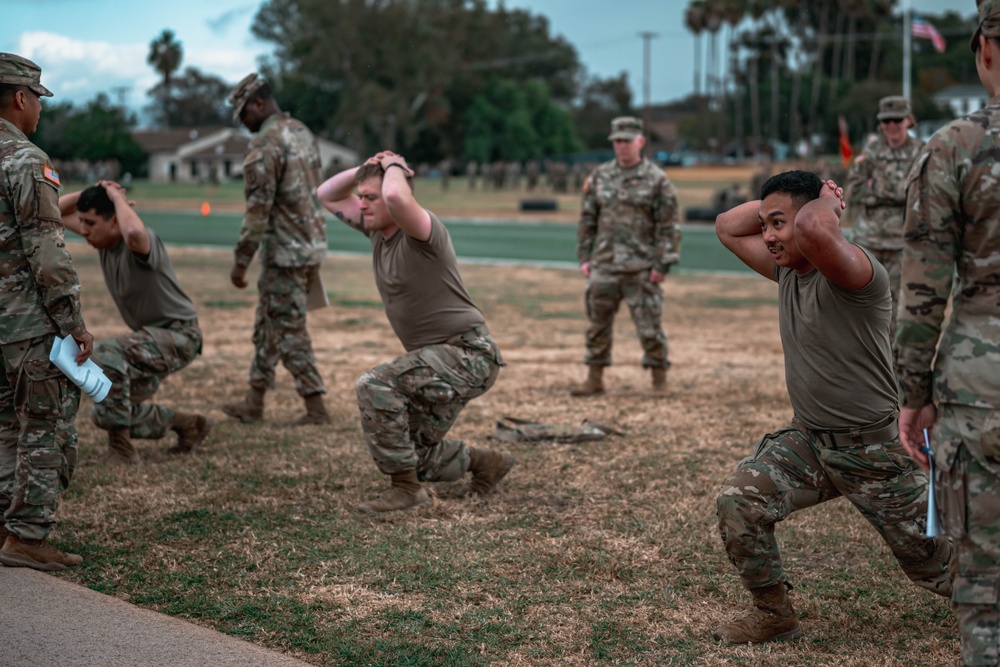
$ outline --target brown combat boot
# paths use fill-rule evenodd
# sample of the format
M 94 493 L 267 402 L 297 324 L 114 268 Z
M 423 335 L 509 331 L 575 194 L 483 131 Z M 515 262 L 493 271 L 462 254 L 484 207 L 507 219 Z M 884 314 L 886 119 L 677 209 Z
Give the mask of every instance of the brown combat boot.
M 651 369 L 652 375 L 652 390 L 654 394 L 667 394 L 667 369 L 664 367 L 654 367 Z
M 391 475 L 391 487 L 386 491 L 373 499 L 360 503 L 356 508 L 363 513 L 382 513 L 401 510 L 415 509 L 432 503 L 432 499 L 426 490 L 418 480 L 416 470 L 412 469 L 401 473 L 395 473 Z
M 10 533 L 0 549 L 0 563 L 13 567 L 28 567 L 36 570 L 47 571 L 58 571 L 78 565 L 83 562 L 83 558 L 75 554 L 62 552 L 52 546 L 45 540 L 24 540 Z
M 138 465 L 141 463 L 141 459 L 130 438 L 130 430 L 127 426 L 120 428 L 116 428 L 108 430 L 109 442 L 109 448 L 107 453 L 103 462 L 111 464 Z
M 11 534 L 6 528 L 4 523 L 0 522 L 0 548 L 6 540 L 7 536 Z M 0 516 L 0 521 L 2 521 L 2 516 Z
M 176 444 L 165 451 L 169 454 L 185 454 L 191 452 L 204 441 L 214 424 L 214 419 L 198 414 L 175 412 L 171 429 L 177 433 L 178 439 Z
M 795 639 L 802 635 L 799 622 L 788 597 L 785 582 L 773 585 L 750 590 L 754 598 L 755 609 L 742 617 L 715 629 L 712 633 L 713 638 L 733 644 L 760 643 L 772 641 L 781 641 Z
M 221 409 L 226 415 L 235 419 L 243 423 L 252 423 L 261 421 L 263 417 L 265 390 L 254 387 L 250 387 L 243 402 L 237 403 L 224 404 Z
M 603 377 L 604 366 L 588 366 L 588 378 L 582 384 L 574 386 L 570 392 L 572 396 L 589 396 L 602 394 L 604 392 Z
M 316 425 L 329 424 L 331 419 L 326 407 L 323 393 L 315 393 L 304 398 L 306 410 L 306 414 L 289 424 L 295 426 L 304 425 Z
M 469 489 L 469 493 L 484 496 L 492 492 L 500 481 L 504 478 L 516 462 L 511 454 L 488 449 L 478 449 L 469 447 L 470 461 L 470 470 L 473 474 Z

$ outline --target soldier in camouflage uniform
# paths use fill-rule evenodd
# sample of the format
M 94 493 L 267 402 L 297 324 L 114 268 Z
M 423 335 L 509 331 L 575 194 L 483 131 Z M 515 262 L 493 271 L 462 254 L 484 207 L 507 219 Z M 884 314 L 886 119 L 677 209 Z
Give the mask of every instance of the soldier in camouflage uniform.
M 147 229 L 128 201 L 123 187 L 111 181 L 100 181 L 97 185 L 60 197 L 59 205 L 65 227 L 81 236 L 98 251 L 105 283 L 123 319 L 132 331 L 120 337 L 99 341 L 92 357 L 113 383 L 108 395 L 91 409 L 91 421 L 108 432 L 109 444 L 107 462 L 133 465 L 141 462 L 131 438 L 161 439 L 172 430 L 177 433 L 177 444 L 166 451 L 172 454 L 187 454 L 204 441 L 212 426 L 212 420 L 204 415 L 175 411 L 166 406 L 148 402 L 167 376 L 185 367 L 201 353 L 202 336 L 193 304 L 180 287 L 165 247 L 153 230 Z
M 40 83 L 41 70 L 35 63 L 10 53 L 0 53 L 0 358 L 0 507 L 4 521 L 0 523 L 0 562 L 9 566 L 25 566 L 41 570 L 60 570 L 83 562 L 79 555 L 61 552 L 46 540 L 54 525 L 60 497 L 71 481 L 77 461 L 77 437 L 75 422 L 81 390 L 50 362 L 48 356 L 56 337 L 72 337 L 81 349 L 76 361 L 83 364 L 93 352 L 93 336 L 88 332 L 81 314 L 79 281 L 65 246 L 58 205 L 59 174 L 50 166 L 49 157 L 25 137 L 35 131 L 41 112 L 40 97 L 53 94 Z
M 775 525 L 791 513 L 844 495 L 884 538 L 905 574 L 918 585 L 942 595 L 950 595 L 953 548 L 948 538 L 926 538 L 927 477 L 904 451 L 898 436 L 896 388 L 887 328 L 891 310 L 888 274 L 866 249 L 848 242 L 840 231 L 841 189 L 810 172 L 794 171 L 773 176 L 762 188 L 762 201 L 748 202 L 718 217 L 716 226 L 720 241 L 752 269 L 778 283 L 780 335 L 785 357 L 786 383 L 793 410 L 791 425 L 763 437 L 753 454 L 741 462 L 718 495 L 718 522 L 727 553 L 756 602 L 754 611 L 713 631 L 714 638 L 736 644 L 792 639 L 801 635 L 801 628 L 786 591 L 790 589 L 775 538 Z
M 651 369 L 653 390 L 657 393 L 666 393 L 666 372 L 669 366 L 667 340 L 661 324 L 663 297 L 660 285 L 671 266 L 679 261 L 680 237 L 676 192 L 663 170 L 640 154 L 644 143 L 642 122 L 638 118 L 620 117 L 613 120 L 610 137 L 617 158 L 597 167 L 586 180 L 578 232 L 577 256 L 581 270 L 588 280 L 585 297 L 586 310 L 589 321 L 584 362 L 589 368 L 587 380 L 570 391 L 573 396 L 584 396 L 604 393 L 603 370 L 611 364 L 614 318 L 623 299 L 628 306 L 644 351 L 642 367 Z
M 896 326 L 900 285 L 900 262 L 903 240 L 903 219 L 907 176 L 915 158 L 923 146 L 923 141 L 909 136 L 907 130 L 915 124 L 908 99 L 898 96 L 881 98 L 879 105 L 880 134 L 870 141 L 852 165 L 846 183 L 848 209 L 857 208 L 852 241 L 867 248 L 889 273 L 893 315 L 890 325 L 890 340 L 893 340 Z
M 932 136 L 912 168 L 907 189 L 899 326 L 896 341 L 902 405 L 900 424 L 902 442 L 913 457 L 926 468 L 924 432 L 927 428 L 935 462 L 936 497 L 944 531 L 955 540 L 958 564 L 951 598 L 960 625 L 963 665 L 1000 665 L 1000 396 L 1000 191 L 997 187 L 1000 156 L 1000 0 L 978 0 L 979 26 L 971 42 L 980 78 L 991 98 L 987 107 L 947 124 Z
M 510 453 L 466 446 L 462 441 L 444 438 L 465 405 L 491 388 L 503 363 L 498 347 L 464 285 L 448 231 L 438 218 L 415 201 L 410 182 L 412 171 L 402 157 L 386 150 L 372 157 L 361 166 L 336 175 L 321 185 L 318 192 L 322 204 L 343 222 L 367 235 L 372 243 L 374 276 L 389 322 L 407 353 L 366 372 L 355 385 L 367 445 L 380 470 L 391 477 L 391 489 L 357 506 L 365 513 L 412 509 L 432 502 L 421 481 L 455 481 L 472 471 L 471 494 L 488 495 L 515 464 Z
M 243 165 L 247 208 L 236 249 L 231 279 L 236 288 L 246 288 L 246 270 L 259 247 L 262 267 L 258 283 L 259 298 L 253 336 L 255 351 L 249 374 L 249 390 L 243 402 L 223 405 L 224 413 L 246 424 L 263 419 L 265 391 L 274 387 L 275 369 L 279 359 L 294 378 L 296 391 L 305 401 L 306 413 L 292 424 L 327 424 L 330 420 L 324 400 L 326 389 L 318 369 L 306 323 L 307 296 L 311 290 L 322 290 L 319 269 L 327 250 L 325 222 L 314 191 L 320 182 L 321 161 L 315 139 L 306 126 L 282 112 L 274 99 L 269 84 L 255 72 L 242 79 L 229 97 L 234 117 L 257 135 L 251 140 Z

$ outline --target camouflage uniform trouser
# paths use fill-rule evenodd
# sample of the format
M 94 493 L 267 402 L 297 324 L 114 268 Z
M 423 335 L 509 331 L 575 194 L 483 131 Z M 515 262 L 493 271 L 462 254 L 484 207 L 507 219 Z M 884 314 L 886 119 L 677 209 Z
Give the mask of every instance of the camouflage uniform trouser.
M 263 266 L 258 283 L 259 300 L 256 312 L 253 339 L 255 351 L 249 374 L 249 385 L 261 390 L 273 389 L 275 385 L 275 369 L 279 359 L 294 378 L 296 391 L 303 397 L 327 392 L 317 366 L 306 322 L 306 307 L 308 288 L 311 281 L 316 279 L 319 269 L 317 265 L 302 267 Z
M 58 508 L 60 495 L 70 484 L 77 462 L 77 436 L 75 421 L 80 399 L 80 390 L 47 359 L 55 338 L 54 333 L 14 343 L 1 345 L 2 363 L 0 367 L 0 506 L 8 530 L 23 539 L 33 540 L 45 538 L 55 524 L 54 516 Z
M 627 304 L 636 327 L 637 335 L 644 351 L 642 362 L 643 368 L 660 367 L 669 367 L 667 338 L 662 329 L 661 321 L 663 305 L 663 296 L 661 286 L 650 282 L 648 270 L 635 273 L 613 274 L 594 268 L 591 272 L 585 292 L 586 313 L 590 323 L 586 335 L 586 351 L 584 363 L 590 366 L 610 366 L 612 359 L 612 345 L 614 320 L 622 299 Z
M 355 383 L 365 440 L 374 459 L 382 473 L 392 474 L 416 468 L 419 479 L 427 481 L 454 481 L 462 478 L 469 468 L 469 451 L 462 441 L 443 439 L 466 404 L 484 393 L 494 384 L 503 363 L 495 342 L 485 326 L 480 326 L 446 343 L 426 346 L 369 370 Z
M 814 431 L 800 430 L 793 425 L 763 437 L 753 455 L 743 460 L 723 486 L 718 497 L 719 528 L 729 559 L 737 569 L 745 587 L 752 589 L 784 582 L 786 578 L 774 533 L 775 525 L 793 512 L 842 496 L 846 497 L 885 540 L 906 575 L 916 584 L 942 595 L 950 595 L 952 544 L 946 537 L 926 539 L 927 476 L 906 454 L 897 436 L 885 443 L 841 446 Z
M 939 406 L 939 415 L 933 435 L 936 464 L 936 498 L 944 530 L 957 544 L 958 573 L 955 577 L 952 602 L 961 628 L 963 665 L 1000 665 L 1000 522 L 1000 411 L 949 404 Z
M 884 267 L 888 272 L 892 305 L 891 306 L 890 339 L 893 349 L 894 363 L 896 358 L 894 339 L 897 325 L 898 307 L 901 283 L 901 262 L 902 250 L 874 249 L 869 248 L 870 252 Z
M 146 327 L 119 337 L 98 342 L 93 355 L 94 362 L 104 370 L 112 385 L 107 397 L 91 409 L 90 416 L 93 422 L 102 429 L 130 428 L 130 437 L 140 439 L 159 439 L 168 434 L 174 418 L 173 410 L 165 406 L 144 402 L 152 397 L 167 376 L 185 367 L 198 356 L 202 348 L 202 336 L 197 321 L 177 321 L 166 327 Z

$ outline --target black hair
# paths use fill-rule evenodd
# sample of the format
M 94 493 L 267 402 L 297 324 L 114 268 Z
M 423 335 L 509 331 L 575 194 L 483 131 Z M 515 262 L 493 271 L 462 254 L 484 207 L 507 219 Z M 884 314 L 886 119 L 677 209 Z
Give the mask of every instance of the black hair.
M 110 219 L 115 213 L 115 207 L 104 187 L 99 185 L 89 187 L 82 191 L 77 202 L 77 211 L 94 211 L 105 220 Z
M 784 193 L 790 195 L 793 205 L 800 208 L 807 203 L 818 198 L 824 183 L 816 173 L 800 170 L 794 170 L 775 175 L 768 179 L 761 188 L 760 196 L 761 200 L 774 193 Z
M 0 83 L 0 109 L 5 109 L 10 106 L 16 93 L 16 92 L 27 87 L 21 84 Z
M 273 99 L 273 93 L 269 83 L 263 83 L 247 100 L 246 104 L 258 99 L 266 101 L 272 99 Z

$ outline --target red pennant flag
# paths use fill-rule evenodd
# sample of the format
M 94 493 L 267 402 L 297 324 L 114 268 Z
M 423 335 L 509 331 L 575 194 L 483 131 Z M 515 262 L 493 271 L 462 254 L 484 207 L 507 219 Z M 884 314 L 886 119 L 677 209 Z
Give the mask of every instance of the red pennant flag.
M 843 116 L 838 116 L 839 145 L 843 166 L 847 167 L 850 163 L 853 154 L 848 134 L 847 122 Z

